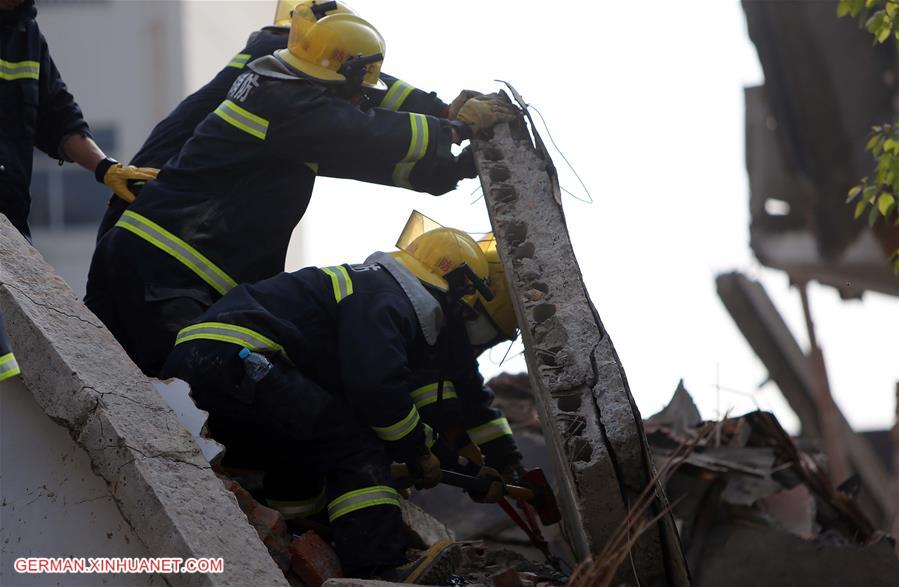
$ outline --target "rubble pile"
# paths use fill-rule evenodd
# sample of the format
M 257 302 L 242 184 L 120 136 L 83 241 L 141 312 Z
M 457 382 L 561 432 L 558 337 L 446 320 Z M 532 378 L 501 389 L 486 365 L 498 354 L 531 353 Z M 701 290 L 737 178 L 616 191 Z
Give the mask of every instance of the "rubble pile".
M 681 384 L 668 407 L 645 422 L 645 429 L 659 467 L 682 445 L 694 443 L 695 447 L 666 482 L 666 492 L 673 504 L 675 516 L 693 579 L 696 586 L 789 585 L 841 586 L 846 585 L 895 585 L 899 571 L 893 540 L 881 532 L 866 517 L 853 499 L 860 483 L 854 476 L 837 488 L 831 485 L 822 455 L 800 449 L 770 413 L 758 411 L 718 422 L 709 433 L 689 395 Z

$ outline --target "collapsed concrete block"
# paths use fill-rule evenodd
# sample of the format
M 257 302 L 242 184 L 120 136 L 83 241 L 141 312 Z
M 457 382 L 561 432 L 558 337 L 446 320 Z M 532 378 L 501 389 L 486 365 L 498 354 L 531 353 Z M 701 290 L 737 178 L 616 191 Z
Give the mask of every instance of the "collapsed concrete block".
M 716 285 L 719 296 L 745 338 L 768 371 L 769 376 L 777 385 L 800 421 L 803 437 L 820 440 L 822 429 L 814 399 L 814 376 L 809 361 L 762 285 L 737 271 L 716 276 Z M 845 446 L 851 467 L 859 474 L 863 483 L 862 492 L 858 498 L 868 516 L 879 525 L 893 506 L 889 491 L 889 476 L 868 441 L 854 431 L 840 411 L 838 415 L 841 440 Z
M 109 333 L 21 235 L 0 214 L 0 308 L 28 389 L 47 416 L 66 428 L 73 439 L 86 450 L 95 471 L 106 480 L 118 508 L 145 545 L 151 557 L 223 557 L 225 571 L 220 574 L 174 574 L 165 577 L 171 585 L 287 585 L 285 580 L 239 509 L 235 499 L 217 479 L 186 430 Z
M 495 126 L 491 137 L 473 140 L 473 151 L 503 267 L 509 279 L 515 311 L 522 330 L 528 369 L 536 394 L 542 429 L 555 460 L 559 498 L 564 517 L 564 530 L 578 559 L 585 560 L 600 550 L 627 515 L 628 509 L 650 482 L 653 470 L 639 412 L 631 395 L 624 371 L 608 333 L 587 294 L 568 233 L 550 158 L 536 148 L 523 124 L 514 123 Z M 689 585 L 689 578 L 672 518 L 666 515 L 633 548 L 630 562 L 620 572 L 621 582 L 648 585 Z M 651 512 L 658 514 L 668 505 L 660 486 L 655 488 L 656 496 Z
M 425 549 L 437 542 L 443 540 L 455 540 L 454 534 L 444 523 L 437 519 L 417 505 L 405 499 L 401 501 L 402 517 L 410 535 L 410 545 L 415 548 Z

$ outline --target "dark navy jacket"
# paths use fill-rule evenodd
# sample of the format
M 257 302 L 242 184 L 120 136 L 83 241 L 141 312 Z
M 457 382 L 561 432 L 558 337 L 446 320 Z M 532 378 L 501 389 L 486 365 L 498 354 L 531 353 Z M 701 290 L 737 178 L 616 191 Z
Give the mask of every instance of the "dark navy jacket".
M 161 168 L 180 151 L 200 123 L 226 99 L 227 93 L 239 75 L 243 73 L 247 64 L 287 46 L 289 27 L 267 26 L 251 34 L 245 47 L 208 83 L 182 101 L 169 115 L 156 125 L 143 145 L 131 161 L 132 165 L 157 168 Z M 387 103 L 392 109 L 446 117 L 447 107 L 435 94 L 412 88 L 396 78 L 382 73 L 381 77 L 389 89 L 384 91 L 370 91 L 371 105 L 379 106 L 388 98 Z M 113 196 L 98 230 L 98 239 L 114 225 L 128 205 L 120 198 Z
M 61 145 L 71 134 L 91 135 L 87 124 L 80 109 L 67 89 L 50 55 L 47 44 L 35 20 L 36 12 L 33 0 L 28 0 L 15 10 L 0 13 L 0 211 L 25 235 L 30 236 L 27 222 L 31 201 L 29 187 L 32 173 L 33 151 L 35 146 L 54 159 L 65 160 Z
M 452 122 L 432 116 L 374 108 L 364 112 L 347 100 L 333 96 L 326 87 L 296 76 L 278 59 L 270 55 L 251 63 L 235 82 L 224 101 L 201 122 L 180 152 L 163 167 L 157 180 L 149 182 L 116 225 L 137 234 L 151 246 L 157 246 L 188 267 L 221 294 L 238 283 L 258 281 L 282 272 L 292 231 L 306 211 L 317 174 L 404 187 L 438 195 L 452 190 L 460 178 L 474 176 L 474 167 L 452 156 Z
M 230 351 L 234 362 L 242 345 L 264 352 L 283 353 L 299 371 L 329 391 L 343 395 L 361 422 L 371 426 L 387 445 L 396 460 L 411 460 L 423 451 L 425 444 L 424 420 L 430 421 L 425 411 L 416 409 L 415 391 L 436 371 L 455 380 L 460 402 L 448 401 L 440 424 L 471 428 L 494 420 L 502 415 L 489 407 L 494 396 L 484 385 L 466 339 L 446 338 L 453 331 L 436 318 L 428 328 L 421 325 L 430 321 L 419 300 L 413 304 L 408 281 L 402 286 L 386 267 L 370 260 L 366 264 L 304 269 L 233 289 L 179 335 L 177 347 L 198 339 L 224 340 L 236 343 Z M 481 447 L 495 465 L 501 454 L 515 464 L 521 459 L 510 434 Z M 190 382 L 191 374 L 185 371 L 180 358 L 191 354 L 173 353 L 163 370 L 162 377 L 180 377 Z M 447 345 L 453 345 L 455 359 L 441 366 L 440 360 Z M 433 415 L 439 407 L 432 402 L 426 409 Z

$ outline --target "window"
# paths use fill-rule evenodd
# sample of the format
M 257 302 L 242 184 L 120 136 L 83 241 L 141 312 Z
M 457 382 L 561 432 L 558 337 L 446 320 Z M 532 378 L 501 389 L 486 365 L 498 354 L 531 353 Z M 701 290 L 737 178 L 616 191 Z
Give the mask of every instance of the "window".
M 32 201 L 29 223 L 32 227 L 44 227 L 56 230 L 63 230 L 69 227 L 97 226 L 105 211 L 111 193 L 109 189 L 96 181 L 92 174 L 74 164 L 68 163 L 62 166 L 39 151 L 35 151 L 34 167 L 30 189 Z M 116 130 L 111 127 L 92 127 L 91 131 L 96 141 L 107 153 L 116 151 Z

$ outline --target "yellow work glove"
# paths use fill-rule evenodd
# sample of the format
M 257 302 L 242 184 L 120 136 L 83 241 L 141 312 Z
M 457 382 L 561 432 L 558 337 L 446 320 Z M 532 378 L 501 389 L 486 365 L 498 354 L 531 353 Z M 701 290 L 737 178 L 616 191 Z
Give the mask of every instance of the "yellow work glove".
M 130 190 L 127 182 L 131 180 L 136 181 L 148 181 L 156 178 L 158 174 L 158 169 L 122 165 L 113 159 L 107 158 L 98 164 L 94 172 L 97 181 L 106 185 L 118 196 L 129 203 L 135 201 L 135 196 Z
M 475 135 L 501 122 L 508 122 L 518 119 L 518 110 L 497 94 L 491 94 L 472 98 L 466 101 L 457 114 L 457 119 L 471 126 Z
M 481 494 L 476 494 L 469 491 L 469 495 L 473 501 L 480 503 L 496 503 L 505 493 L 505 486 L 503 478 L 495 469 L 486 466 L 482 466 L 478 473 L 478 478 L 483 479 L 490 480 L 491 482 L 486 492 Z
M 448 109 L 448 118 L 451 120 L 456 120 L 459 112 L 463 105 L 472 98 L 483 96 L 484 94 L 480 92 L 472 90 L 462 90 L 458 96 L 453 100 Z
M 437 457 L 429 451 L 419 457 L 415 460 L 406 463 L 408 469 L 411 477 L 415 478 L 415 486 L 420 489 L 433 488 L 441 481 L 442 477 L 441 463 Z

